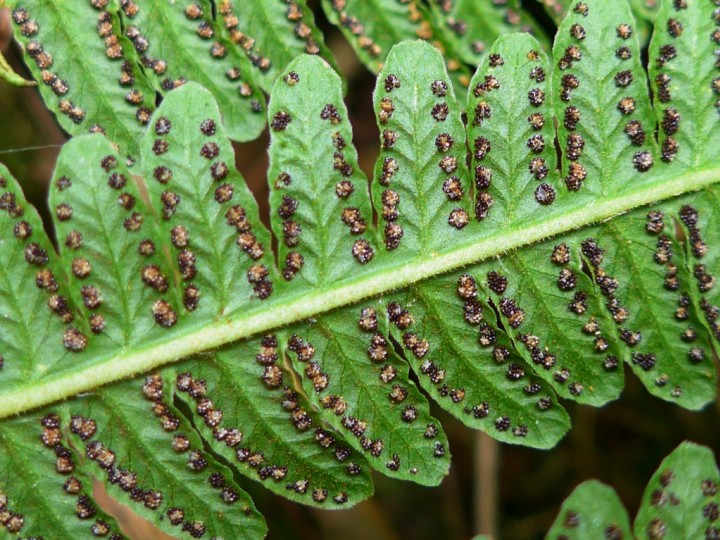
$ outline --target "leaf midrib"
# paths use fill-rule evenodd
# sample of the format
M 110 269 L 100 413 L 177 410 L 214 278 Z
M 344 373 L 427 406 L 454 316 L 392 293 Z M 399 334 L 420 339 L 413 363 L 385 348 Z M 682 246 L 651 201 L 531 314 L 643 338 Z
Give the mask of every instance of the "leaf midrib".
M 374 269 L 329 285 L 323 290 L 312 290 L 293 294 L 288 292 L 278 300 L 259 303 L 244 312 L 246 316 L 215 321 L 203 327 L 190 328 L 185 334 L 152 344 L 142 349 L 124 352 L 73 372 L 66 372 L 39 384 L 16 388 L 0 395 L 0 418 L 20 413 L 179 360 L 187 356 L 263 332 L 269 331 L 369 297 L 407 286 L 438 274 L 450 271 L 562 233 L 608 219 L 638 207 L 701 189 L 720 181 L 720 166 L 699 169 L 639 186 L 636 190 L 620 193 L 591 204 L 580 203 L 559 212 L 550 219 L 526 223 L 523 227 L 498 229 L 484 238 L 441 253 L 433 252 L 410 262 L 399 260 L 395 264 L 376 265 Z

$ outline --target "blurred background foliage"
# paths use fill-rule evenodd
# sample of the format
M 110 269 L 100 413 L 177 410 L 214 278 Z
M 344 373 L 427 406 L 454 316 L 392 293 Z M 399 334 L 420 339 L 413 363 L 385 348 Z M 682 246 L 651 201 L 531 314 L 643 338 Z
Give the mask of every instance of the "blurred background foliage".
M 497 538 L 524 540 L 543 538 L 556 515 L 562 500 L 581 482 L 594 477 L 614 487 L 634 517 L 645 486 L 660 461 L 685 439 L 709 446 L 716 454 L 720 449 L 720 400 L 701 413 L 686 411 L 648 395 L 626 367 L 626 389 L 621 399 L 599 410 L 565 402 L 572 417 L 572 431 L 553 451 L 538 451 L 515 446 L 500 445 L 481 434 L 470 431 L 438 408 L 433 411 L 446 428 L 453 457 L 451 472 L 439 488 L 427 488 L 375 475 L 376 493 L 372 499 L 340 513 L 306 508 L 274 495 L 241 476 L 237 479 L 252 495 L 269 524 L 269 539 L 368 539 L 380 540 L 409 539 L 467 539 L 481 532 Z M 67 138 L 45 106 L 35 88 L 16 88 L 0 80 L 0 158 L 22 182 L 31 201 L 46 213 L 45 192 L 60 148 Z M 371 98 L 376 78 L 360 64 L 354 52 L 337 29 L 329 24 L 316 1 L 309 1 L 348 86 L 347 100 L 362 168 L 370 177 L 379 148 Z M 237 164 L 267 214 L 266 151 L 269 139 L 267 131 L 252 143 L 236 144 Z M 137 539 L 167 538 L 98 491 L 97 498 L 125 523 L 126 533 Z M 19 74 L 30 77 L 12 40 L 7 10 L 0 10 L 0 50 Z M 555 22 L 543 9 L 542 2 L 554 10 L 557 0 L 528 1 L 522 3 L 537 18 L 550 39 L 555 33 Z M 655 8 L 656 0 L 638 0 L 650 4 Z

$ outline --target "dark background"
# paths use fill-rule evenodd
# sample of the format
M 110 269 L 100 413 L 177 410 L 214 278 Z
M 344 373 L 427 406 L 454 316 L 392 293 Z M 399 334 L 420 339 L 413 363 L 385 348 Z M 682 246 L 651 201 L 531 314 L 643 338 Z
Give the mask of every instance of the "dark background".
M 699 412 L 690 412 L 651 397 L 627 369 L 627 385 L 622 399 L 599 410 L 565 403 L 573 419 L 573 429 L 553 451 L 539 451 L 499 444 L 462 426 L 458 421 L 438 409 L 434 411 L 447 431 L 454 460 L 450 474 L 438 488 L 426 488 L 376 475 L 376 495 L 371 500 L 343 512 L 320 511 L 293 504 L 262 489 L 257 483 L 242 479 L 243 486 L 251 492 L 270 529 L 269 538 L 416 539 L 466 539 L 480 532 L 495 533 L 496 537 L 519 540 L 542 538 L 549 528 L 563 499 L 582 481 L 593 477 L 614 486 L 634 517 L 646 483 L 663 458 L 685 439 L 720 449 L 720 401 Z M 46 211 L 45 192 L 60 147 L 67 138 L 45 107 L 36 89 L 20 89 L 0 81 L 0 158 L 22 182 L 29 197 L 42 211 Z M 339 31 L 329 26 L 320 9 L 315 14 L 350 88 L 347 100 L 362 168 L 370 177 L 378 149 L 378 134 L 371 103 L 375 78 L 360 64 Z M 266 132 L 257 142 L 236 145 L 237 165 L 256 194 L 262 208 L 267 208 L 266 170 L 268 137 Z M 7 12 L 0 9 L 0 49 L 19 73 L 29 76 L 20 59 L 18 47 L 11 41 Z M 167 538 L 116 506 L 115 510 L 135 538 Z M 541 20 L 551 36 L 556 31 L 549 18 L 542 16 Z M 536 12 L 537 2 L 526 2 Z M 99 491 L 98 498 L 111 505 Z

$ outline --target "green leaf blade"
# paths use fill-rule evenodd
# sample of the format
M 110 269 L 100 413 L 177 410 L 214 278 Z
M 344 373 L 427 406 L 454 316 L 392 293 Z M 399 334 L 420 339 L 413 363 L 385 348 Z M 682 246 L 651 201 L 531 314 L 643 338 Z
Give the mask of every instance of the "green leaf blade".
M 33 0 L 19 4 L 14 11 L 16 37 L 23 46 L 28 66 L 35 79 L 39 82 L 39 90 L 46 104 L 55 114 L 61 126 L 72 135 L 101 131 L 120 145 L 124 154 L 134 158 L 138 157 L 138 141 L 153 110 L 156 96 L 155 91 L 136 63 L 134 52 L 127 41 L 120 38 L 118 17 L 116 12 L 95 9 L 87 2 L 73 3 Z
M 234 167 L 234 151 L 223 128 L 220 113 L 210 93 L 192 82 L 174 91 L 165 99 L 143 141 L 143 158 L 150 201 L 159 211 L 159 234 L 169 248 L 172 261 L 180 279 L 177 287 L 183 291 L 184 315 L 198 321 L 203 317 L 216 318 L 247 308 L 247 302 L 258 303 L 272 293 L 271 259 L 269 253 L 270 239 L 267 231 L 260 222 L 256 203 L 243 179 Z
M 606 296 L 606 304 L 615 318 L 617 331 L 629 354 L 629 364 L 651 394 L 695 410 L 700 409 L 713 399 L 715 392 L 716 369 L 710 358 L 711 346 L 701 329 L 702 325 L 697 312 L 689 305 L 682 316 L 678 316 L 678 309 L 686 305 L 683 299 L 694 285 L 686 266 L 684 254 L 680 245 L 670 240 L 674 225 L 671 213 L 664 216 L 664 229 L 657 233 L 650 231 L 648 223 L 652 220 L 647 211 L 637 210 L 624 218 L 622 224 L 609 222 L 594 230 L 588 230 L 587 235 L 595 240 L 603 252 L 597 265 L 592 264 L 600 291 Z M 631 308 L 630 298 L 645 299 Z M 697 359 L 697 351 L 701 351 L 701 358 Z M 618 302 L 613 308 L 613 298 Z
M 295 389 L 295 375 L 279 361 L 278 341 L 267 335 L 268 340 L 250 340 L 225 348 L 211 356 L 179 365 L 176 386 L 188 374 L 199 380 L 198 372 L 207 386 L 206 394 L 224 414 L 221 422 L 216 426 L 199 424 L 198 429 L 205 440 L 242 474 L 262 483 L 264 487 L 293 501 L 322 508 L 338 508 L 364 500 L 372 494 L 373 486 L 368 463 L 359 453 L 352 451 L 341 435 L 325 426 L 317 413 L 304 395 Z M 197 399 L 187 392 L 178 389 L 175 394 L 193 409 L 197 409 Z M 239 431 L 240 437 L 222 437 L 216 428 Z
M 510 6 L 489 0 L 458 0 L 452 3 L 430 2 L 430 10 L 435 24 L 449 41 L 453 42 L 453 49 L 464 62 L 471 65 L 477 65 L 486 57 L 491 46 L 499 36 L 508 33 L 521 31 L 530 33 L 542 41 L 544 46 L 548 46 L 547 38 L 539 25 L 529 14 L 514 3 Z
M 504 257 L 496 263 L 483 265 L 483 283 L 488 295 L 492 298 L 504 324 L 511 334 L 517 349 L 539 376 L 544 379 L 564 398 L 599 406 L 617 398 L 622 391 L 624 380 L 622 369 L 617 369 L 622 356 L 613 332 L 613 322 L 606 314 L 604 306 L 591 281 L 584 273 L 578 243 L 560 237 L 554 242 L 547 242 Z
M 270 92 L 285 66 L 303 53 L 319 55 L 334 66 L 333 56 L 325 44 L 322 33 L 316 25 L 312 11 L 305 0 L 295 0 L 291 6 L 280 2 L 232 2 L 224 0 L 218 4 L 218 22 L 229 39 L 248 56 L 255 69 L 257 78 L 265 91 Z
M 58 293 L 64 285 L 64 275 L 54 253 L 53 246 L 45 234 L 42 221 L 35 208 L 28 204 L 20 187 L 7 168 L 0 164 L 0 205 L 4 208 L 0 215 L 0 225 L 2 232 L 0 243 L 0 333 L 3 337 L 2 348 L 2 367 L 0 382 L 5 392 L 13 387 L 24 386 L 52 373 L 69 360 L 70 354 L 62 345 L 64 328 L 61 319 L 53 314 L 47 305 L 50 298 Z M 73 304 L 69 304 L 67 313 L 72 313 Z
M 427 254 L 456 243 L 470 220 L 466 193 L 470 186 L 465 162 L 465 135 L 458 105 L 439 51 L 428 43 L 407 41 L 394 46 L 379 76 L 374 96 L 376 116 L 381 133 L 381 151 L 375 166 L 375 181 L 372 186 L 373 201 L 385 224 L 383 230 L 386 248 L 397 259 L 420 253 Z M 415 69 L 418 64 L 423 66 L 422 70 Z
M 293 343 L 304 343 L 323 353 L 308 359 L 301 345 L 297 353 L 289 352 L 297 372 L 304 372 L 303 389 L 320 411 L 321 418 L 344 435 L 351 445 L 365 456 L 374 469 L 388 476 L 412 481 L 424 485 L 438 485 L 449 469 L 450 459 L 447 439 L 438 420 L 431 416 L 428 402 L 409 378 L 409 366 L 392 351 L 381 306 L 363 305 L 327 315 L 308 325 L 293 327 L 289 350 L 298 349 Z
M 649 99 L 645 73 L 640 64 L 640 50 L 632 13 L 626 1 L 593 0 L 583 3 L 588 9 L 570 11 L 560 26 L 553 50 L 555 66 L 553 80 L 555 111 L 560 125 L 558 132 L 560 145 L 564 153 L 562 173 L 567 188 L 584 199 L 589 191 L 595 196 L 602 196 L 649 179 L 651 167 L 660 167 L 652 135 L 655 124 Z M 601 116 L 596 111 L 605 111 Z
M 55 429 L 43 428 L 37 415 L 27 415 L 4 423 L 0 436 L 0 498 L 3 502 L 0 506 L 3 516 L 4 533 L 9 538 L 53 537 L 57 535 L 68 538 L 94 538 L 94 531 L 106 531 L 105 534 L 114 533 L 116 538 L 122 538 L 119 525 L 110 517 L 100 510 L 91 498 L 93 494 L 93 479 L 77 467 L 78 457 L 67 445 L 67 434 Z M 48 437 L 60 436 L 61 443 L 54 448 Z M 44 447 L 40 440 L 45 432 L 49 447 Z
M 143 285 L 141 279 L 145 267 L 161 257 L 157 254 L 142 257 L 139 249 L 142 242 L 151 242 L 155 249 L 162 245 L 152 232 L 154 218 L 147 208 L 129 170 L 110 142 L 101 135 L 75 137 L 67 145 L 57 164 L 48 202 L 54 214 L 57 242 L 60 248 L 63 267 L 68 277 L 69 295 L 75 305 L 81 307 L 80 324 L 86 335 L 98 334 L 98 338 L 89 340 L 99 351 L 136 345 L 142 341 L 156 339 L 161 335 L 151 313 L 152 301 L 160 297 L 152 289 Z
M 364 264 L 371 263 L 377 249 L 372 223 L 372 211 L 366 178 L 358 164 L 357 152 L 352 144 L 352 131 L 348 121 L 348 112 L 343 102 L 341 80 L 326 62 L 315 56 L 304 55 L 290 64 L 274 87 L 269 108 L 271 134 L 269 181 L 272 228 L 279 241 L 278 256 L 285 281 L 291 281 L 294 289 L 304 285 L 321 286 L 354 272 Z
M 718 268 L 720 264 L 718 252 L 708 248 L 720 240 L 720 230 L 712 225 L 720 214 L 720 194 L 717 188 L 711 187 L 695 194 L 680 198 L 674 206 L 677 212 L 686 235 L 685 245 L 688 269 L 693 275 L 695 284 L 690 286 L 690 295 L 696 303 L 696 311 L 709 331 L 717 346 L 720 342 L 720 289 L 717 285 Z
M 685 2 L 682 8 L 676 8 L 673 2 L 664 1 L 655 21 L 655 29 L 649 52 L 649 73 L 654 97 L 655 115 L 660 126 L 660 140 L 663 160 L 685 167 L 716 160 L 720 144 L 714 134 L 720 121 L 718 100 L 720 96 L 719 67 L 715 51 L 720 40 L 720 30 L 716 17 L 705 2 Z
M 429 30 L 428 25 L 418 8 L 417 2 L 413 0 L 404 5 L 399 2 L 380 0 L 365 1 L 361 0 L 353 0 L 341 2 L 333 2 L 329 0 L 323 0 L 322 5 L 329 20 L 340 28 L 363 63 L 374 73 L 378 73 L 382 68 L 385 59 L 393 46 L 403 40 L 417 38 L 424 29 Z
M 192 426 L 171 403 L 165 393 L 167 385 L 162 378 L 152 375 L 144 381 L 125 382 L 86 398 L 66 404 L 62 417 L 72 432 L 73 446 L 77 449 L 79 466 L 89 476 L 95 476 L 105 487 L 109 495 L 168 534 L 178 535 L 181 531 L 195 536 L 200 532 L 215 536 L 227 536 L 241 530 L 243 538 L 262 539 L 267 531 L 265 521 L 255 508 L 251 499 L 235 482 L 229 469 L 217 463 L 203 448 L 202 442 Z M 88 422 L 94 422 L 95 429 L 91 435 Z
M 416 0 L 397 2 L 393 0 L 345 0 L 340 2 L 333 0 L 323 0 L 322 5 L 329 20 L 341 30 L 360 59 L 371 72 L 378 73 L 383 67 L 392 48 L 404 40 L 422 39 L 447 52 L 447 67 L 457 91 L 460 92 L 468 86 L 470 78 L 469 72 L 453 49 L 453 43 L 447 39 L 442 30 L 433 27 L 430 14 L 425 6 Z
M 475 291 L 479 296 L 472 297 L 472 287 L 468 286 L 466 297 L 459 295 L 460 283 L 469 281 L 464 277 L 450 275 L 434 279 L 410 288 L 403 294 L 395 296 L 400 306 L 408 311 L 415 321 L 410 327 L 404 329 L 401 317 L 396 320 L 393 330 L 396 339 L 405 345 L 406 355 L 422 387 L 445 409 L 471 428 L 482 430 L 498 440 L 512 444 L 521 444 L 537 448 L 552 448 L 569 429 L 569 417 L 557 400 L 555 393 L 547 384 L 532 375 L 532 369 L 517 353 L 505 332 L 495 327 L 496 315 L 488 305 L 476 282 Z M 423 354 L 422 349 L 407 347 L 412 343 L 407 334 L 427 341 L 429 351 Z M 471 268 L 466 275 L 474 280 L 475 268 Z
M 717 485 L 720 479 L 712 452 L 706 447 L 687 442 L 682 444 L 664 460 L 649 482 L 643 496 L 643 500 L 634 524 L 634 532 L 638 538 L 657 536 L 662 531 L 665 537 L 683 539 L 700 538 L 717 531 L 712 518 L 714 508 L 716 513 L 718 505 Z
M 472 168 L 475 174 L 476 202 L 476 218 L 487 222 L 484 226 L 501 227 L 545 211 L 545 207 L 555 203 L 561 205 L 566 192 L 558 177 L 556 152 L 553 144 L 554 136 L 550 64 L 538 41 L 526 34 L 513 34 L 500 37 L 492 47 L 471 81 L 467 107 L 469 116 L 468 137 L 473 149 Z M 539 96 L 548 96 L 547 102 Z
M 653 23 L 662 2 L 642 0 L 629 0 L 634 15 L 638 23 L 641 34 L 641 43 L 643 47 L 647 46 L 651 36 L 653 28 Z M 570 9 L 578 3 L 573 0 L 536 0 L 543 4 L 548 15 L 559 25 Z
M 264 98 L 256 82 L 252 67 L 248 59 L 225 37 L 220 34 L 219 27 L 212 18 L 213 7 L 209 1 L 189 2 L 158 2 L 141 0 L 135 3 L 136 9 L 123 8 L 125 34 L 141 52 L 143 62 L 155 88 L 164 95 L 187 81 L 199 83 L 212 92 L 222 112 L 224 124 L 231 138 L 240 141 L 248 141 L 257 138 L 265 125 L 264 112 Z
M 566 538 L 570 540 L 589 538 L 631 538 L 630 520 L 627 512 L 614 489 L 595 480 L 590 480 L 579 485 L 563 503 L 559 514 L 547 535 L 546 539 Z

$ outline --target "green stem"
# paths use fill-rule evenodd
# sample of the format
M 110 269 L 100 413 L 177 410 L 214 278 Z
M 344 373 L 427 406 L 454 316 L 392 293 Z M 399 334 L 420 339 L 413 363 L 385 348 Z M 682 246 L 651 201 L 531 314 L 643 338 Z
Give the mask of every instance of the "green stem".
M 0 51 L 0 79 L 3 79 L 9 83 L 16 86 L 36 86 L 37 82 L 24 79 L 23 77 L 16 73 Z M 3 7 L 2 0 L 0 0 L 0 10 Z
M 548 219 L 534 224 L 523 223 L 518 229 L 508 228 L 494 231 L 486 237 L 444 253 L 434 253 L 422 260 L 385 264 L 354 279 L 343 280 L 319 290 L 312 290 L 285 296 L 274 303 L 261 304 L 243 317 L 222 320 L 138 350 L 125 351 L 85 368 L 5 393 L 0 396 L 0 418 L 16 414 L 69 397 L 118 380 L 151 370 L 194 354 L 221 346 L 234 341 L 281 327 L 392 290 L 404 287 L 436 275 L 487 259 L 538 241 L 610 218 L 638 207 L 701 189 L 720 180 L 720 167 L 710 167 L 638 187 L 636 191 L 621 194 L 567 209 Z

